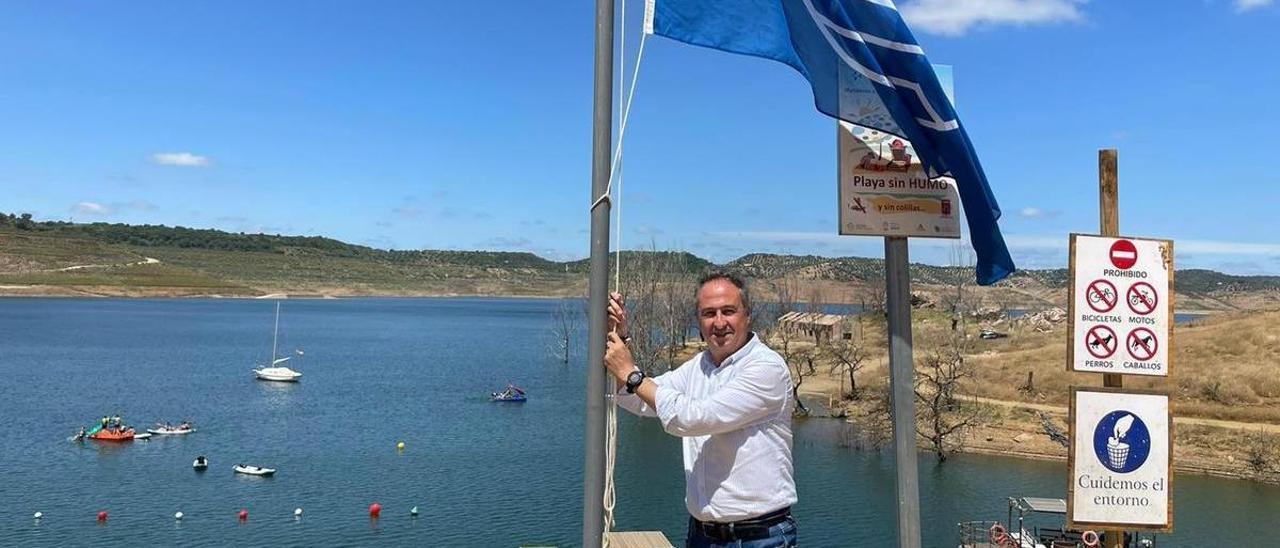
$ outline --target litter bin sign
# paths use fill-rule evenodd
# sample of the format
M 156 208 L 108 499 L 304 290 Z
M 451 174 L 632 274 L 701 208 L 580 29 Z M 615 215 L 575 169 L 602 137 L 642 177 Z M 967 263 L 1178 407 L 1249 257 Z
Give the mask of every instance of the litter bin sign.
M 1170 415 L 1167 395 L 1159 392 L 1127 391 L 1121 389 L 1073 388 L 1071 402 L 1070 484 L 1068 490 L 1068 523 L 1073 528 L 1117 528 L 1167 532 L 1172 530 L 1170 455 Z

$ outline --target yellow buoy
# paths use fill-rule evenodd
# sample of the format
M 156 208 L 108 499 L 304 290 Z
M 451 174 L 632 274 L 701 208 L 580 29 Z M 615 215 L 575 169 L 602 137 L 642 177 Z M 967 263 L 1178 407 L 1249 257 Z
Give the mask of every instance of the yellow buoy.
M 397 443 L 397 449 L 402 452 L 405 448 L 405 443 L 402 441 Z

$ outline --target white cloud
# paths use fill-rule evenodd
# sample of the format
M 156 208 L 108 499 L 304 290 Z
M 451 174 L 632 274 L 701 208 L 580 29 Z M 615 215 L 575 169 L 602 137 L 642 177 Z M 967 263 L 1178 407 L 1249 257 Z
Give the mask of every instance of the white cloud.
M 1235 8 L 1237 12 L 1243 12 L 1267 6 L 1273 3 L 1273 0 L 1234 0 Z
M 115 210 L 111 207 L 95 202 L 82 201 L 72 206 L 71 211 L 76 214 L 80 215 L 103 216 L 114 214 Z
M 1086 0 L 915 0 L 900 6 L 900 12 L 913 29 L 939 34 L 956 36 L 963 35 L 974 26 L 1025 25 L 1078 21 L 1084 18 L 1079 8 Z M 1237 2 L 1257 2 L 1270 0 L 1237 0 Z
M 1019 211 L 1020 217 L 1029 218 L 1042 218 L 1046 215 L 1044 211 L 1038 208 L 1034 207 L 1026 207 Z
M 197 155 L 187 152 L 173 152 L 169 153 L 156 153 L 151 156 L 152 162 L 161 165 L 185 167 L 206 167 L 211 165 L 211 161 L 208 157 Z

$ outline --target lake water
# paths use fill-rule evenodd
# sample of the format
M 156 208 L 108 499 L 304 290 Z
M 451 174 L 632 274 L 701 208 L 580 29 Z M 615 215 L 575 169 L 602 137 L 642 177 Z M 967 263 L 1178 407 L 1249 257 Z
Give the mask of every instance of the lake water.
M 0 545 L 332 546 L 347 545 L 515 546 L 525 542 L 574 546 L 580 542 L 584 368 L 581 357 L 563 366 L 547 350 L 554 301 L 506 299 L 374 299 L 285 301 L 280 324 L 282 354 L 303 347 L 302 383 L 284 385 L 254 381 L 250 368 L 269 358 L 274 303 L 254 300 L 0 299 L 0 414 L 12 432 L 0 449 Z M 795 456 L 800 502 L 796 508 L 802 540 L 806 546 L 887 546 L 895 530 L 893 455 L 841 448 L 840 422 L 814 419 L 796 423 Z M 1007 495 L 1065 496 L 1065 464 L 962 455 L 940 466 L 922 454 L 921 477 L 925 546 L 955 546 L 957 521 L 1004 518 Z M 621 414 L 617 473 L 619 530 L 661 530 L 678 543 L 683 539 L 685 518 L 678 442 L 652 423 Z M 1265 524 L 1280 513 L 1280 487 L 1181 475 L 1174 481 L 1177 533 L 1160 537 L 1159 546 L 1266 546 Z M 135 425 L 191 417 L 200 429 L 186 438 L 158 438 L 126 444 L 72 443 L 66 438 L 105 413 L 118 413 Z M 490 404 L 487 396 L 511 380 L 529 391 L 526 404 Z M 274 478 L 237 477 L 230 468 L 240 462 L 276 467 Z M 199 453 L 210 457 L 210 471 L 197 475 L 190 464 Z M 384 506 L 382 518 L 371 522 L 365 509 L 375 500 Z M 94 522 L 98 510 L 110 511 L 105 525 Z M 246 523 L 235 519 L 240 508 L 251 513 Z

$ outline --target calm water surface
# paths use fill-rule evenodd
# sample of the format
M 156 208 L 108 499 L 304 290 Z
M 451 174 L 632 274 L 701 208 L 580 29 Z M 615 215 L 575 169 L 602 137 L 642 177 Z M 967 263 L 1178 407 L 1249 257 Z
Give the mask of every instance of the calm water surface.
M 0 545 L 350 546 L 354 545 L 515 546 L 525 542 L 575 546 L 580 540 L 584 372 L 580 355 L 567 367 L 549 355 L 552 302 L 508 299 L 377 299 L 285 301 L 281 321 L 281 352 L 304 348 L 302 383 L 284 385 L 254 381 L 250 369 L 269 358 L 274 303 L 251 300 L 0 299 L 0 414 L 11 433 L 0 447 Z M 883 546 L 893 541 L 894 479 L 891 455 L 842 449 L 839 422 L 811 420 L 797 423 L 795 456 L 801 501 L 797 508 L 803 542 L 809 546 Z M 1004 518 L 1006 495 L 1065 496 L 1065 464 L 961 456 L 940 467 L 924 456 L 921 467 L 925 546 L 954 546 L 956 521 Z M 678 442 L 655 425 L 623 414 L 620 421 L 618 529 L 663 531 L 676 542 L 683 538 L 685 518 Z M 1176 534 L 1160 537 L 1160 546 L 1276 546 L 1259 527 L 1280 515 L 1280 488 L 1181 475 L 1175 483 Z M 67 442 L 68 435 L 106 413 L 118 413 L 135 425 L 190 417 L 200 429 L 188 437 L 116 445 Z M 510 380 L 528 389 L 532 399 L 524 405 L 492 404 L 486 396 Z M 276 467 L 274 478 L 237 477 L 230 468 L 240 462 Z M 210 471 L 197 475 L 189 464 L 200 453 L 211 458 Z M 370 522 L 365 509 L 375 500 L 384 506 L 382 519 Z M 94 523 L 99 509 L 111 512 L 107 525 Z M 238 524 L 236 512 L 248 509 L 249 521 Z M 37 509 L 47 516 L 39 523 L 30 518 Z M 291 516 L 296 506 L 305 509 L 300 521 Z M 178 510 L 187 516 L 178 524 L 170 517 Z M 422 515 L 408 517 L 415 504 Z

